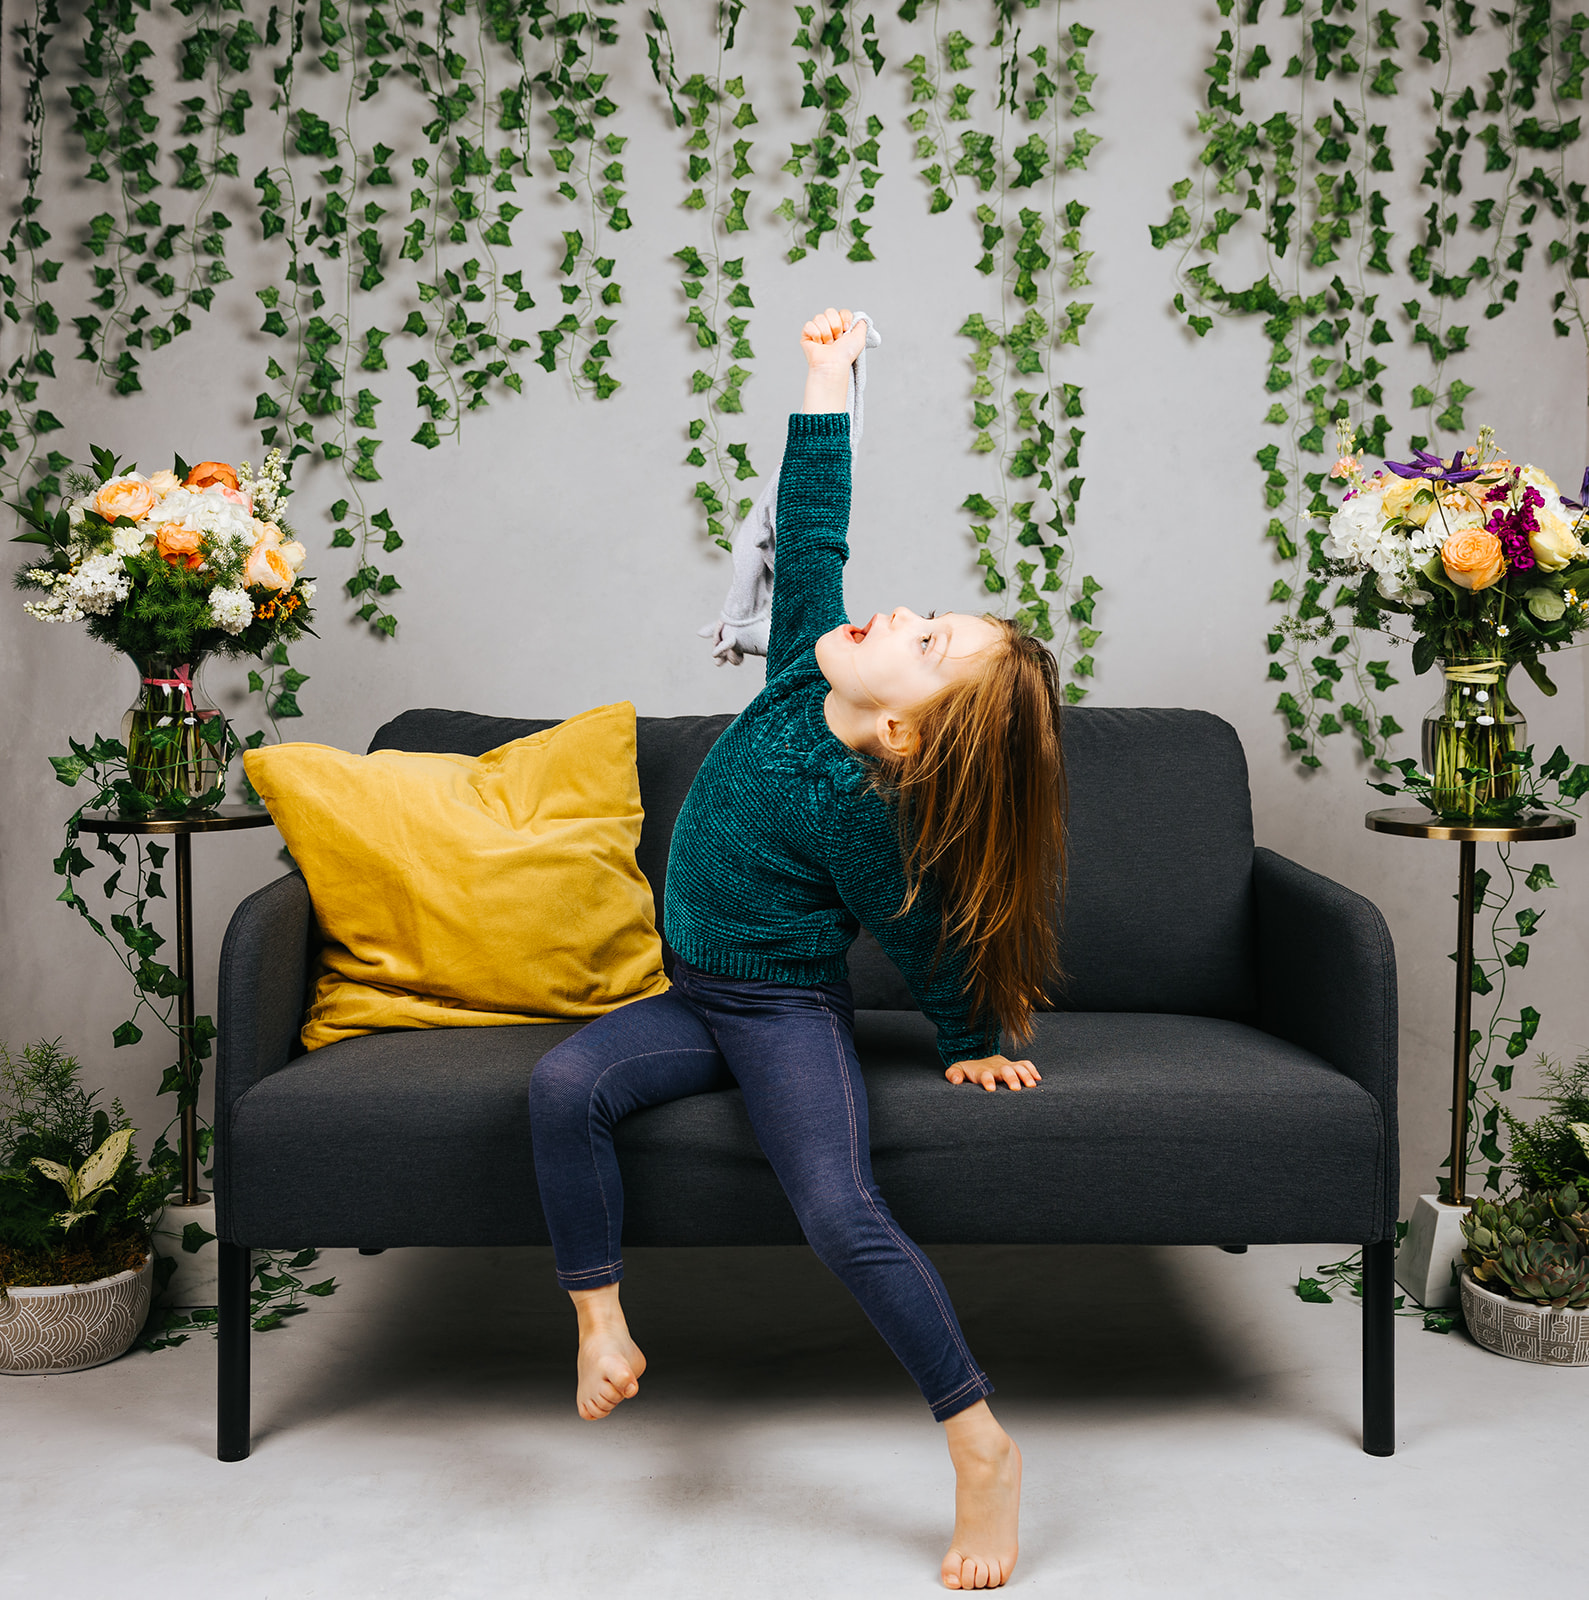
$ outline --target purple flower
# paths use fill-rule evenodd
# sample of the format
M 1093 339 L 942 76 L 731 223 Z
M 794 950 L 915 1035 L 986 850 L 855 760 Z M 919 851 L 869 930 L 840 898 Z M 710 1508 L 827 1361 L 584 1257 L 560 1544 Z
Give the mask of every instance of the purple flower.
M 1528 535 L 1538 531 L 1536 507 L 1543 505 L 1543 498 L 1531 487 L 1525 491 L 1522 504 L 1513 510 L 1499 505 L 1491 514 L 1486 525 L 1487 530 L 1500 539 L 1509 566 L 1515 571 L 1527 571 L 1537 566 Z
M 1562 495 L 1561 499 L 1563 504 L 1581 512 L 1586 509 L 1586 504 L 1589 504 L 1589 469 L 1586 469 L 1583 478 L 1579 493 L 1579 498 L 1575 499 Z
M 1434 482 L 1453 484 L 1465 483 L 1481 476 L 1484 469 L 1480 467 L 1463 468 L 1464 452 L 1459 450 L 1448 469 L 1441 457 L 1422 449 L 1414 449 L 1414 463 L 1398 463 L 1387 460 L 1384 466 L 1404 479 L 1426 478 Z
M 1526 535 L 1509 531 L 1500 537 L 1509 567 L 1513 570 L 1521 572 L 1534 568 L 1536 563 L 1531 546 Z

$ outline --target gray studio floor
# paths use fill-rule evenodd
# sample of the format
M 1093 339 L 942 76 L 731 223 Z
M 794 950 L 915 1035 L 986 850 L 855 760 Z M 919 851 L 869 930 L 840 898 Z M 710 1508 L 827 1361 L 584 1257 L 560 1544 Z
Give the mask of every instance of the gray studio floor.
M 803 1249 L 632 1252 L 625 1301 L 652 1365 L 641 1397 L 604 1424 L 583 1424 L 572 1409 L 572 1320 L 542 1249 L 327 1254 L 345 1287 L 283 1330 L 255 1338 L 254 1456 L 227 1466 L 213 1460 L 214 1344 L 207 1338 L 70 1377 L 0 1379 L 0 1566 L 5 1593 L 136 1599 L 192 1590 L 223 1600 L 396 1596 L 433 1600 L 507 1596 L 928 1596 L 950 1526 L 952 1477 L 938 1432 L 869 1324 Z M 1376 1461 L 1358 1450 L 1358 1309 L 1301 1304 L 1288 1289 L 1299 1271 L 1341 1252 L 1278 1246 L 1235 1257 L 1208 1249 L 957 1248 L 935 1251 L 975 1349 L 1000 1386 L 994 1407 L 1025 1450 L 1026 1484 L 1018 1591 L 1078 1597 L 1436 1597 L 1478 1581 L 1491 1596 L 1581 1592 L 1582 1444 L 1589 1421 L 1589 1370 L 1541 1370 L 1399 1323 L 1399 1454 Z

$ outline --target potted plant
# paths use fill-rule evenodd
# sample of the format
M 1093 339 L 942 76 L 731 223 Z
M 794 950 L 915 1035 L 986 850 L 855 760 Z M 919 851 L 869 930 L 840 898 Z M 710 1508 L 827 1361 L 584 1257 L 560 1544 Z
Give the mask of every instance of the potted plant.
M 1521 1192 L 1500 1204 L 1477 1200 L 1462 1226 L 1467 1245 L 1460 1288 L 1467 1327 L 1479 1343 L 1512 1357 L 1559 1365 L 1589 1365 L 1589 1056 L 1587 1052 L 1570 1069 L 1545 1063 L 1545 1092 L 1536 1097 L 1550 1107 L 1545 1115 L 1528 1124 L 1502 1109 L 1511 1137 L 1512 1172 Z
M 61 1054 L 58 1042 L 40 1042 L 15 1057 L 0 1044 L 0 1374 L 36 1374 L 78 1371 L 116 1358 L 132 1345 L 147 1319 L 155 1271 L 148 1223 L 164 1201 L 165 1175 L 142 1171 L 132 1144 L 134 1132 L 118 1100 L 108 1113 L 95 1105 L 96 1095 L 81 1088 L 77 1059 Z

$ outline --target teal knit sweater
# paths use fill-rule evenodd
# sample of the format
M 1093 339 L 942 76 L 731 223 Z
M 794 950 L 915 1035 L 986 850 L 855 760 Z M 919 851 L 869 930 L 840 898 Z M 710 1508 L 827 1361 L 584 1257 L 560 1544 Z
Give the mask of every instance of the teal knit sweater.
M 905 892 L 900 847 L 890 806 L 870 788 L 863 760 L 830 731 L 822 711 L 829 686 L 815 663 L 814 641 L 846 620 L 842 594 L 850 495 L 851 456 L 848 413 L 791 414 L 778 494 L 776 568 L 766 686 L 714 744 L 692 784 L 673 830 L 664 894 L 664 932 L 675 951 L 693 966 L 715 974 L 809 986 L 847 978 L 846 952 L 864 926 L 900 968 L 922 1012 L 938 1026 L 938 1048 L 946 1065 L 998 1052 L 997 1026 L 969 1015 L 962 960 L 951 947 L 933 970 L 942 908 L 929 883 L 907 917 L 897 917 Z

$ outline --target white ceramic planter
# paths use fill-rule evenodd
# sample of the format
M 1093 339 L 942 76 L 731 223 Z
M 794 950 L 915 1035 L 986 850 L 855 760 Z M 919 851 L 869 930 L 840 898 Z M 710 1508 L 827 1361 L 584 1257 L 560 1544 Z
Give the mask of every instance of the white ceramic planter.
M 129 1348 L 144 1325 L 150 1307 L 154 1256 L 151 1249 L 141 1267 L 88 1283 L 61 1286 L 15 1287 L 0 1292 L 0 1374 L 31 1375 L 76 1372 L 113 1360 Z
M 161 1255 L 172 1259 L 178 1264 L 159 1299 L 161 1306 L 183 1308 L 216 1306 L 218 1297 L 218 1248 L 213 1237 L 196 1252 L 185 1251 L 182 1242 L 184 1230 L 189 1224 L 198 1223 L 205 1233 L 216 1234 L 216 1220 L 213 1196 L 201 1191 L 199 1204 L 185 1207 L 175 1200 L 167 1204 L 155 1222 L 152 1231 L 156 1248 Z
M 1475 1282 L 1470 1272 L 1463 1270 L 1460 1283 L 1462 1309 L 1468 1331 L 1479 1344 L 1508 1357 L 1549 1365 L 1589 1365 L 1589 1308 L 1559 1310 L 1518 1301 L 1492 1292 Z
M 1461 1220 L 1468 1215 L 1471 1207 L 1446 1204 L 1436 1194 L 1421 1195 L 1411 1213 L 1406 1236 L 1396 1254 L 1395 1279 L 1422 1308 L 1455 1306 L 1458 1300 L 1457 1272 L 1461 1267 L 1465 1241 L 1461 1231 Z

